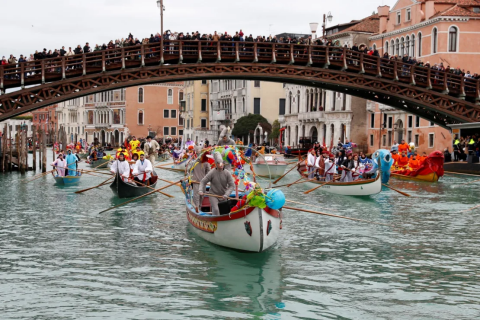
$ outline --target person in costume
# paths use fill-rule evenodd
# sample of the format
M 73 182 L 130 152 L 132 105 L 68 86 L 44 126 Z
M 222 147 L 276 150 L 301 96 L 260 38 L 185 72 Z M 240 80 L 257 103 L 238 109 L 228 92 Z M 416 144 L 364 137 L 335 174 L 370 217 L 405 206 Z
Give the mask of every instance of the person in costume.
M 421 165 L 421 161 L 416 158 L 418 157 L 414 154 L 409 160 L 408 165 L 411 170 L 417 170 Z
M 325 166 L 325 181 L 327 182 L 332 181 L 335 173 L 335 158 L 333 154 L 331 153 L 329 153 L 327 158 L 324 160 Z
M 130 176 L 130 168 L 129 164 L 125 159 L 125 155 L 122 153 L 120 153 L 116 161 L 114 161 L 110 169 L 111 172 L 116 175 L 117 173 L 121 177 L 123 181 L 127 182 Z
M 234 180 L 230 171 L 224 169 L 224 163 L 221 154 L 218 152 L 214 152 L 214 157 L 216 168 L 210 171 L 201 181 L 199 189 L 199 193 L 200 197 L 203 196 L 206 190 L 206 185 L 210 182 L 210 189 L 209 194 L 216 195 L 221 197 L 226 200 L 230 195 L 235 188 Z M 218 206 L 219 198 L 211 196 L 213 197 L 209 197 L 213 215 L 219 216 L 220 214 L 219 208 Z
M 398 167 L 405 168 L 408 164 L 409 158 L 407 156 L 406 151 L 402 151 L 402 153 L 400 157 L 397 162 Z
M 145 158 L 148 159 L 151 164 L 155 162 L 156 156 L 160 147 L 157 141 L 153 140 L 151 136 L 147 136 L 147 140 L 144 145 Z
M 145 152 L 141 150 L 140 145 L 139 145 L 135 148 L 137 149 L 133 149 L 132 154 L 132 159 L 134 155 L 137 155 L 137 161 L 142 153 L 143 155 L 144 153 Z
M 404 141 L 406 140 L 402 140 L 401 143 L 400 145 L 399 143 L 398 150 L 399 154 L 402 154 L 404 150 L 407 154 L 410 149 L 410 146 Z
M 220 134 L 220 138 L 217 144 L 217 146 L 227 146 L 225 145 L 232 146 L 236 146 L 235 142 L 231 139 L 230 134 L 230 127 L 227 127 L 223 129 Z
M 56 167 L 57 175 L 60 177 L 64 177 L 65 175 L 65 169 L 67 165 L 67 164 L 64 158 L 63 159 L 63 154 L 59 154 L 57 158 L 51 165 L 51 166 Z
M 307 158 L 307 159 L 308 179 L 312 179 L 314 178 L 316 161 L 315 149 L 312 148 L 309 152 Z
M 351 152 L 347 154 L 347 159 L 343 161 L 340 167 L 342 168 L 342 174 L 340 180 L 342 182 L 352 182 L 353 180 L 352 174 L 355 167 L 354 166 L 353 156 Z
M 133 136 L 131 141 L 129 142 L 130 148 L 131 150 L 135 150 L 140 146 L 141 142 L 138 140 L 137 140 L 135 136 Z
M 398 153 L 396 149 L 392 149 L 391 152 L 391 156 L 394 161 L 392 166 L 398 166 L 398 162 L 401 156 Z
M 71 176 L 75 176 L 76 174 L 76 169 L 77 159 L 76 155 L 72 154 L 72 150 L 68 149 L 66 158 L 65 159 L 68 170 L 66 174 L 67 175 Z
M 195 147 L 195 142 L 193 141 L 189 138 L 188 138 L 185 144 L 185 149 L 188 150 L 193 150 Z
M 152 164 L 150 160 L 146 159 L 145 160 L 145 155 L 140 155 L 140 160 L 137 161 L 133 170 L 133 172 L 134 180 L 142 183 L 148 185 L 150 185 L 150 180 L 153 170 Z
M 353 156 L 353 160 L 354 166 L 351 172 L 352 174 L 352 181 L 354 181 L 358 180 L 361 174 L 360 169 L 365 167 L 360 163 L 360 162 L 358 154 L 354 154 Z
M 201 154 L 202 150 L 201 146 L 195 146 L 195 150 L 197 154 L 200 158 L 195 161 L 193 165 L 193 171 L 192 169 L 191 174 L 193 193 L 193 203 L 198 214 L 199 210 L 200 205 L 201 207 L 201 202 L 202 198 L 201 198 L 199 193 L 200 187 L 200 183 L 210 171 L 210 165 L 208 161 L 208 156 L 207 158 L 208 153 L 206 151 L 203 155 Z

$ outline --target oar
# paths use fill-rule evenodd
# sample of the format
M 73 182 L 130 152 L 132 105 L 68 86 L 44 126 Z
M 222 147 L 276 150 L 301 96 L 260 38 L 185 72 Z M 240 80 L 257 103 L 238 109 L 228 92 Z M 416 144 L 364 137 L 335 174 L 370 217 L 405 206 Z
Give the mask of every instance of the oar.
M 274 186 L 269 188 L 265 188 L 265 189 L 269 189 L 278 188 L 291 185 L 304 183 L 308 182 L 317 181 L 316 179 L 307 179 L 309 180 L 298 181 L 300 182 L 295 182 L 290 184 L 286 184 L 278 186 Z
M 296 162 L 294 166 L 283 175 L 273 182 L 273 184 L 275 184 L 279 181 L 294 169 L 297 167 L 298 163 L 301 163 L 299 162 L 304 161 L 302 160 L 297 162 Z
M 298 183 L 296 182 L 300 182 L 299 181 L 304 179 L 304 177 L 301 177 L 301 178 L 292 183 L 287 185 L 287 187 L 291 187 L 290 186 Z
M 480 207 L 480 205 L 478 205 L 476 206 L 471 208 L 460 212 L 461 213 L 468 212 Z
M 86 189 L 74 192 L 78 194 L 97 188 L 100 187 L 106 184 L 108 184 L 108 181 L 112 180 L 115 177 L 111 177 L 100 184 L 96 186 Z
M 324 186 L 332 182 L 335 182 L 333 181 L 329 181 L 324 183 L 323 183 L 318 186 L 315 187 L 309 190 L 304 192 L 304 194 L 308 194 L 315 190 Z
M 396 189 L 385 184 L 382 184 L 382 186 L 384 186 L 403 195 L 409 197 L 410 197 L 410 195 L 406 193 Z
M 158 180 L 169 183 L 174 183 L 172 181 L 159 178 L 158 179 Z M 180 186 L 180 185 L 177 181 L 177 185 Z
M 143 195 L 120 204 L 100 212 L 98 213 L 100 214 L 111 210 L 127 204 L 131 202 L 135 201 L 141 198 L 145 197 L 154 193 L 172 186 L 173 185 L 182 181 L 183 180 L 180 180 L 178 181 L 163 187 L 154 190 Z
M 297 208 L 285 206 L 283 206 L 283 209 L 286 209 L 296 211 L 300 211 L 322 215 L 339 218 L 351 220 L 356 221 L 369 223 L 386 226 L 393 227 L 392 225 L 391 225 L 365 220 L 353 218 L 342 216 L 315 211 Z
M 156 190 L 155 189 L 142 183 L 138 181 L 134 181 L 134 183 L 136 183 L 148 188 L 152 190 Z M 157 191 L 163 195 L 167 196 L 168 197 L 173 198 L 175 197 L 169 194 L 167 194 L 163 192 Z
M 305 203 L 298 202 L 290 200 L 285 200 L 286 202 L 298 204 L 305 206 L 315 207 L 316 208 L 314 205 Z M 334 209 L 329 208 L 329 210 L 334 211 L 339 211 Z
M 174 163 L 167 163 L 169 164 L 165 164 L 154 167 L 155 168 L 159 168 L 164 169 L 161 167 L 169 166 L 170 165 L 174 165 Z
M 53 170 L 43 173 L 37 175 L 33 177 L 28 180 L 24 180 L 21 182 L 27 183 L 38 179 L 55 171 L 57 169 L 53 169 Z

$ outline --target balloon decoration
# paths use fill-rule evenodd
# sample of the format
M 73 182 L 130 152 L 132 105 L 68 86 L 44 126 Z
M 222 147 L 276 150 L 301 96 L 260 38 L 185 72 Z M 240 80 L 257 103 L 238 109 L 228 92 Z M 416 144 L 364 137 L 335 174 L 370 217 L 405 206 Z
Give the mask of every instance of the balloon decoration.
M 281 190 L 277 189 L 272 189 L 274 190 L 269 191 L 266 197 L 265 201 L 267 206 L 272 209 L 277 210 L 283 207 L 286 201 L 285 195 L 284 194 Z

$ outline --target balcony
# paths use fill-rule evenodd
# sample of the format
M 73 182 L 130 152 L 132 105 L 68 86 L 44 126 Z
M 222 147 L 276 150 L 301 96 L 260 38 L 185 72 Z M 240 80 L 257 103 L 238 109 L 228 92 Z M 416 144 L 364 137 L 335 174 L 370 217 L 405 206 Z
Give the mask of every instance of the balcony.
M 95 123 L 95 128 L 98 129 L 103 129 L 108 128 L 112 125 L 108 123 L 97 123 L 96 125 Z
M 298 118 L 299 121 L 310 122 L 321 122 L 325 121 L 324 116 L 324 112 L 322 111 L 315 111 L 311 112 L 299 113 Z

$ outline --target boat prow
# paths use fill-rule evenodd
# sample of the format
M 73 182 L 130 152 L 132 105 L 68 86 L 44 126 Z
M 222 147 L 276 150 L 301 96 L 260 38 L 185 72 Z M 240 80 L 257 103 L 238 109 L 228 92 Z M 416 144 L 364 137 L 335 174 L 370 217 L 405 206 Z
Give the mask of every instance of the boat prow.
M 424 175 L 411 176 L 395 173 L 391 173 L 391 177 L 402 180 L 418 181 L 431 182 L 438 182 L 439 178 L 438 174 L 435 172 L 431 172 L 431 173 Z

